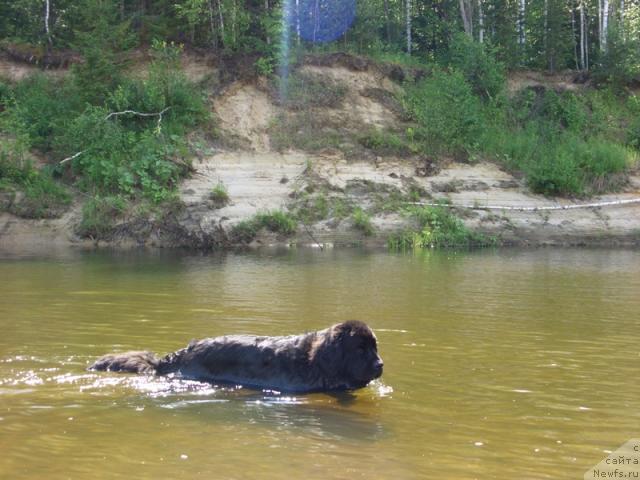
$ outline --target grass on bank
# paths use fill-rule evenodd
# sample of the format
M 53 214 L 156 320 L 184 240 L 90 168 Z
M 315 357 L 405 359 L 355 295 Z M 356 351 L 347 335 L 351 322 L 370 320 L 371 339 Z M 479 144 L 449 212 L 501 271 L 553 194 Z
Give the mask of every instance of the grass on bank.
M 28 178 L 22 180 L 26 198 L 42 196 L 42 203 L 50 202 L 52 197 L 63 197 L 61 188 L 54 188 L 48 172 L 64 176 L 79 189 L 98 198 L 120 197 L 130 201 L 144 199 L 160 204 L 171 197 L 179 180 L 190 170 L 191 149 L 186 136 L 189 132 L 207 125 L 209 120 L 203 94 L 186 78 L 179 65 L 180 48 L 157 42 L 151 51 L 153 58 L 145 78 L 126 77 L 116 63 L 106 63 L 94 71 L 84 64 L 75 66 L 68 75 L 61 77 L 36 74 L 14 84 L 1 84 L 0 93 L 0 135 L 19 138 L 23 141 L 22 151 L 35 149 L 48 159 L 51 166 L 43 169 L 39 175 L 10 173 L 13 177 Z M 8 182 L 6 171 L 0 181 Z
M 411 207 L 405 212 L 416 224 L 415 228 L 391 236 L 388 241 L 389 248 L 393 250 L 416 250 L 430 248 L 464 248 L 492 246 L 498 244 L 496 239 L 470 230 L 464 224 L 461 219 L 454 215 L 447 206 L 426 206 L 422 207 Z
M 232 241 L 239 243 L 250 243 L 263 228 L 271 232 L 280 234 L 284 236 L 290 236 L 294 234 L 297 228 L 297 221 L 290 213 L 280 210 L 274 210 L 269 212 L 259 213 L 251 218 L 243 221 L 234 226 L 230 234 Z
M 18 216 L 25 218 L 54 218 L 60 216 L 71 202 L 71 196 L 67 188 L 53 178 L 51 169 L 47 168 L 37 170 L 30 161 L 16 155 L 12 148 L 8 151 L 3 148 L 8 143 L 12 143 L 8 141 L 0 146 L 0 193 L 2 197 L 0 207 Z

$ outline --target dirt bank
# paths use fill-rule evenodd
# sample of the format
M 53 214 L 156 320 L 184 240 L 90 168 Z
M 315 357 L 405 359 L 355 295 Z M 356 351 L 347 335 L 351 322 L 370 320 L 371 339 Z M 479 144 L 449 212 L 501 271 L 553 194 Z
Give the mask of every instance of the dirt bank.
M 306 60 L 298 69 L 307 76 L 332 82 L 344 90 L 344 99 L 322 108 L 312 106 L 305 112 L 288 109 L 278 101 L 267 81 L 243 78 L 230 82 L 212 99 L 212 110 L 216 117 L 221 141 L 211 147 L 209 154 L 193 159 L 194 173 L 178 187 L 183 208 L 171 215 L 153 219 L 121 218 L 108 241 L 80 239 L 74 234 L 82 216 L 80 198 L 61 218 L 45 220 L 21 219 L 7 213 L 0 213 L 0 248 L 23 245 L 100 245 L 215 248 L 239 245 L 235 229 L 258 214 L 280 210 L 296 213 L 299 220 L 295 233 L 287 236 L 258 228 L 251 245 L 354 245 L 384 245 L 391 234 L 414 226 L 401 210 L 414 201 L 426 203 L 442 200 L 466 207 L 454 209 L 468 227 L 492 235 L 505 244 L 534 245 L 640 244 L 640 204 L 561 210 L 505 210 L 483 207 L 547 207 L 579 204 L 587 201 L 548 198 L 530 193 L 523 181 L 489 163 L 468 164 L 451 161 L 439 165 L 420 155 L 377 154 L 362 148 L 357 138 L 371 129 L 395 130 L 405 128 L 404 120 L 393 101 L 398 85 L 392 81 L 393 69 L 374 68 L 369 62 L 349 62 L 340 56 L 335 62 Z M 589 203 L 640 198 L 640 176 L 635 175 L 623 192 L 589 199 Z M 216 68 L 191 56 L 187 62 L 194 77 L 203 78 L 216 74 Z M 372 234 L 357 226 L 352 213 L 359 209 L 366 211 L 373 229 Z M 31 72 L 31 67 L 18 68 L 5 60 L 0 69 L 16 79 Z M 221 205 L 212 200 L 211 191 L 219 184 L 228 192 L 229 202 Z M 509 84 L 523 86 L 541 83 L 546 79 L 521 75 Z M 570 84 L 565 78 L 553 80 Z

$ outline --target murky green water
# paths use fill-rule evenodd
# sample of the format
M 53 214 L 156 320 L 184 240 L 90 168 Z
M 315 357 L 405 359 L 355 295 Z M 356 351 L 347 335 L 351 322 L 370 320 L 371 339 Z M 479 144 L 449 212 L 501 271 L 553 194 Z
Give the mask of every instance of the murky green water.
M 95 254 L 65 253 L 44 257 L 0 255 L 0 477 L 10 479 L 101 479 L 194 478 L 255 479 L 582 478 L 584 471 L 628 439 L 640 436 L 640 251 L 535 250 L 451 254 L 397 255 L 349 251 L 211 256 L 164 254 Z M 148 348 L 162 354 L 184 346 L 190 339 L 229 333 L 288 334 L 324 327 L 347 318 L 366 319 L 377 332 L 386 370 L 382 380 L 358 392 L 352 400 L 319 394 L 290 397 L 245 390 L 220 389 L 210 385 L 122 375 L 86 373 L 85 366 L 97 356 L 110 351 Z

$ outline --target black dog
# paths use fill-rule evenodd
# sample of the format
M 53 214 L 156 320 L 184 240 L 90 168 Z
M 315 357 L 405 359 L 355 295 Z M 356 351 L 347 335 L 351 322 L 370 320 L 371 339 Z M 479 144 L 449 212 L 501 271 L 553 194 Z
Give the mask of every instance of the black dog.
M 377 351 L 376 337 L 368 326 L 360 321 L 347 321 L 323 330 L 294 336 L 266 336 L 232 335 L 193 341 L 185 348 L 159 359 L 150 352 L 130 352 L 106 355 L 97 360 L 89 369 L 96 370 L 141 373 L 163 375 L 175 373 L 187 378 L 293 392 L 330 391 L 362 388 L 372 380 L 381 376 L 383 368 L 383 362 Z

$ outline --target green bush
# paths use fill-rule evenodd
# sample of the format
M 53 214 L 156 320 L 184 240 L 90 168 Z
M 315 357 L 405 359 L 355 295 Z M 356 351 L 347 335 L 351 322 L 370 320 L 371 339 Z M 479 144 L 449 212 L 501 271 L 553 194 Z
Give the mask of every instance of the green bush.
M 608 84 L 617 90 L 621 90 L 640 79 L 640 40 L 635 36 L 623 36 L 618 28 L 614 26 L 610 28 L 607 46 L 607 52 L 601 55 L 593 71 L 593 77 L 596 83 L 603 84 Z
M 13 101 L 7 109 L 8 122 L 13 130 L 27 134 L 30 142 L 33 146 L 44 151 L 50 150 L 57 135 L 65 129 L 68 122 L 74 118 L 83 108 L 70 81 L 63 79 L 56 79 L 39 73 L 26 78 L 17 84 L 13 91 Z
M 159 203 L 169 197 L 177 181 L 186 171 L 188 167 L 184 160 L 188 153 L 184 134 L 207 117 L 202 95 L 191 85 L 180 71 L 178 65 L 179 51 L 174 46 L 155 45 L 154 56 L 148 78 L 144 80 L 132 79 L 126 81 L 108 95 L 105 106 L 86 108 L 82 113 L 67 121 L 65 128 L 55 140 L 55 148 L 60 157 L 82 152 L 72 163 L 73 171 L 81 177 L 81 184 L 87 188 L 96 188 L 102 192 L 132 196 L 139 191 L 146 197 Z M 147 114 L 126 113 L 112 114 L 129 111 Z
M 624 184 L 624 174 L 636 155 L 629 149 L 621 145 L 599 138 L 584 140 L 576 135 L 566 134 L 549 138 L 546 142 L 536 134 L 535 130 L 524 130 L 516 133 L 508 132 L 499 137 L 493 137 L 491 146 L 496 159 L 511 169 L 525 172 L 528 185 L 534 192 L 547 195 L 580 196 L 595 194 L 614 190 Z
M 230 233 L 231 240 L 237 243 L 247 243 L 251 242 L 263 227 L 272 232 L 288 236 L 295 233 L 297 226 L 296 220 L 289 214 L 281 210 L 275 210 L 269 212 L 257 214 L 250 219 L 242 221 L 234 226 Z
M 496 59 L 496 53 L 489 44 L 476 42 L 463 33 L 457 33 L 450 44 L 449 55 L 449 64 L 462 73 L 473 89 L 474 93 L 483 97 L 494 98 L 501 94 L 506 83 L 506 75 L 505 66 Z
M 47 168 L 36 170 L 29 161 L 22 160 L 11 152 L 1 149 L 0 154 L 0 190 L 8 190 L 14 192 L 14 199 L 8 205 L 8 211 L 23 218 L 52 218 L 60 216 L 71 202 L 71 197 L 67 189 L 53 179 L 51 170 Z
M 126 210 L 127 204 L 124 198 L 117 196 L 96 196 L 85 203 L 82 210 L 82 219 L 76 231 L 79 236 L 96 239 L 108 238 L 114 231 L 116 220 L 123 215 Z
M 432 77 L 424 80 L 414 87 L 408 87 L 405 99 L 406 106 L 409 112 L 418 125 L 415 134 L 415 138 L 423 143 L 426 150 L 435 153 L 453 153 L 475 149 L 483 128 L 483 111 L 481 101 L 473 92 L 471 87 L 460 72 L 456 71 L 446 72 L 438 70 L 434 72 Z
M 371 222 L 371 217 L 365 212 L 360 208 L 356 208 L 353 212 L 352 217 L 354 228 L 360 231 L 366 236 L 371 236 L 374 232 L 374 228 Z
M 288 235 L 295 233 L 297 226 L 295 219 L 289 214 L 281 210 L 275 210 L 270 212 L 257 214 L 254 218 L 254 220 L 258 228 L 265 228 L 272 232 Z
M 413 207 L 407 210 L 408 215 L 417 223 L 417 229 L 405 231 L 390 238 L 388 243 L 390 248 L 396 250 L 409 250 L 429 248 L 446 248 L 484 246 L 494 245 L 496 240 L 474 232 L 470 231 L 459 218 L 454 215 L 448 207 L 436 207 L 426 206 L 424 207 Z
M 249 220 L 245 220 L 240 222 L 233 227 L 230 233 L 230 237 L 233 242 L 238 243 L 250 243 L 256 236 L 259 230 L 258 224 L 251 219 Z
M 417 148 L 404 139 L 392 132 L 388 132 L 384 130 L 372 129 L 367 132 L 359 138 L 360 144 L 376 153 L 380 155 L 408 155 L 412 153 L 416 153 Z
M 11 88 L 9 84 L 0 79 L 0 113 L 4 110 L 8 104 L 10 100 L 12 95 Z
M 209 196 L 211 200 L 216 208 L 220 208 L 224 206 L 229 203 L 230 199 L 227 189 L 223 183 L 219 182 L 211 191 Z

